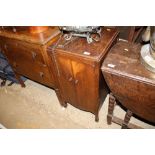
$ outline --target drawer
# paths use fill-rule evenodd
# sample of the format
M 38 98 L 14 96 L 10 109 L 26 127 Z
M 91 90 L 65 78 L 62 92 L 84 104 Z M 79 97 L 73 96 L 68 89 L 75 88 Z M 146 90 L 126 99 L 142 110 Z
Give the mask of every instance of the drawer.
M 52 75 L 51 75 L 47 65 L 46 64 L 43 58 L 42 53 L 40 46 L 32 44 L 27 43 L 20 41 L 13 40 L 2 38 L 0 44 L 1 45 L 4 52 L 7 57 L 9 62 L 13 68 L 16 73 L 17 71 L 17 73 L 27 77 L 35 81 L 51 87 L 54 87 L 54 79 Z
M 13 67 L 16 72 L 29 78 L 30 79 L 43 84 L 51 87 L 54 87 L 54 80 L 50 73 L 48 69 L 48 67 L 41 66 L 35 63 L 27 64 L 26 66 L 23 62 L 23 64 L 19 64 L 16 62 L 14 62 Z
M 34 62 L 40 65 L 45 66 L 45 62 L 42 55 L 41 51 L 41 47 L 40 49 L 39 46 L 32 44 L 27 43 L 25 42 L 13 40 L 7 39 L 5 40 L 3 37 L 2 41 L 3 45 L 2 45 L 6 55 L 8 58 L 11 64 L 13 60 L 14 61 L 17 61 L 19 63 L 23 63 L 27 64 L 28 63 L 32 63 Z

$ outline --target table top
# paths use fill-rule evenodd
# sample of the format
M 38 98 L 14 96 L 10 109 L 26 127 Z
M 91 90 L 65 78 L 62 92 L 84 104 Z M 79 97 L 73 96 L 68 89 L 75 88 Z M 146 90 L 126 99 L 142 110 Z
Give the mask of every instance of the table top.
M 36 44 L 44 45 L 45 44 L 53 38 L 57 36 L 57 35 L 61 33 L 60 32 L 59 28 L 55 26 L 51 27 L 49 27 L 46 31 L 39 33 L 33 33 L 35 34 L 30 33 L 30 32 L 27 26 L 17 28 L 17 31 L 14 32 L 12 29 L 12 26 L 3 28 L 1 26 L 0 31 L 0 35 L 1 37 L 5 37 L 11 39 L 15 39 L 28 42 Z
M 155 73 L 151 72 L 152 71 L 147 70 L 141 62 L 140 54 L 141 46 L 140 44 L 136 44 L 120 41 L 116 44 L 115 44 L 108 54 L 103 63 L 101 68 L 104 72 L 108 72 L 122 76 L 126 76 L 127 77 L 135 80 L 140 81 L 151 84 L 151 85 L 155 85 Z
M 119 32 L 114 28 L 104 28 L 106 27 L 102 28 L 100 41 L 99 42 L 95 42 L 95 41 L 89 44 L 87 42 L 86 38 L 78 37 L 73 37 L 73 39 L 68 41 L 65 40 L 64 37 L 62 37 L 56 49 L 57 50 L 64 51 L 71 54 L 77 55 L 88 58 L 92 59 L 96 59 L 98 60 L 102 58 L 107 52 L 113 43 L 116 39 L 118 35 Z

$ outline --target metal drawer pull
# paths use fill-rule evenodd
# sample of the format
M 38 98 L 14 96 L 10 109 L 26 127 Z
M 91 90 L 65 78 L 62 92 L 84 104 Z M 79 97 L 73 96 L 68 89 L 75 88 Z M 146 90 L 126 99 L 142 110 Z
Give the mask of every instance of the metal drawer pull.
M 32 58 L 35 59 L 37 55 L 35 52 L 32 52 Z
M 75 84 L 79 83 L 78 82 L 78 80 L 75 80 Z
M 74 79 L 71 77 L 67 80 L 70 82 Z
M 39 72 L 40 77 L 43 78 L 44 74 L 43 72 Z

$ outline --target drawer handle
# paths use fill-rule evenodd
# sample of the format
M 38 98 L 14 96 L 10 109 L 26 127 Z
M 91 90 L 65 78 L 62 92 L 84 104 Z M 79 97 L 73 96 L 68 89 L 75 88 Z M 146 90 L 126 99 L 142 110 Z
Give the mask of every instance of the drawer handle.
M 43 72 L 39 72 L 40 77 L 43 78 L 44 74 Z
M 32 52 L 32 58 L 35 59 L 37 55 L 35 52 Z
M 78 80 L 75 80 L 75 84 L 79 83 L 78 82 Z
M 70 82 L 74 79 L 71 77 L 67 80 Z

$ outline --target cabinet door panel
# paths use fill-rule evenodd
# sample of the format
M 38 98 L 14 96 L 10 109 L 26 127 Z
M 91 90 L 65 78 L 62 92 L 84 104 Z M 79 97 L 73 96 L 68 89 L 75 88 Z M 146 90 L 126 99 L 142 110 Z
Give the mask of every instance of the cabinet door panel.
M 72 67 L 75 80 L 75 86 L 78 103 L 78 107 L 81 109 L 88 111 L 90 111 L 94 113 L 98 108 L 98 100 L 97 95 L 98 97 L 98 93 L 97 76 L 95 79 L 95 67 L 93 67 L 90 65 L 83 63 L 79 61 L 72 61 Z
M 57 53 L 56 56 L 56 60 L 58 67 L 59 73 L 59 77 L 61 88 L 65 101 L 70 103 L 74 105 L 75 104 L 77 104 L 76 99 L 75 90 L 74 83 L 74 79 L 72 71 L 71 60 L 65 56 Z

